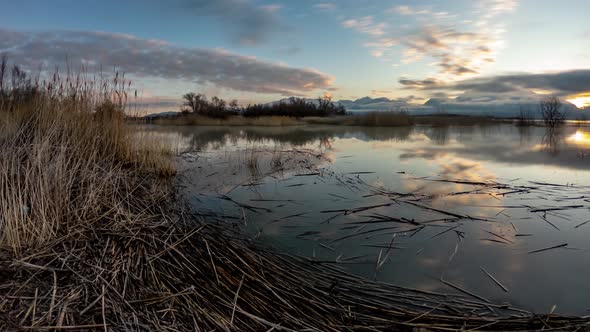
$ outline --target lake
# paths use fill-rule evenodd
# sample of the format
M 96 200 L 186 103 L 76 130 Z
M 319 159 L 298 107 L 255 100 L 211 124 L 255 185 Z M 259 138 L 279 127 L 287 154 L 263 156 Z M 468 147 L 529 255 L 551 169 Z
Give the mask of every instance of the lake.
M 468 292 L 494 303 L 503 303 L 540 313 L 552 311 L 565 314 L 587 315 L 590 307 L 590 241 L 590 187 L 590 128 L 569 126 L 553 131 L 540 127 L 519 127 L 509 124 L 468 126 L 377 128 L 328 126 L 264 127 L 191 127 L 150 126 L 145 129 L 177 149 L 180 156 L 180 188 L 195 209 L 225 215 L 229 222 L 240 224 L 252 237 L 273 248 L 320 262 L 340 266 L 344 271 L 368 278 L 422 290 L 444 293 Z

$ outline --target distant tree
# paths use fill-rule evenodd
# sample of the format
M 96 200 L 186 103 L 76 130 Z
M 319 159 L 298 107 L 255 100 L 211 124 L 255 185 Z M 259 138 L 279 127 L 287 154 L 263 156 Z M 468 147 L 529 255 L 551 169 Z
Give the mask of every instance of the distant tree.
M 240 110 L 240 108 L 237 100 L 235 99 L 233 99 L 229 104 L 229 110 L 233 113 L 238 113 Z
M 540 111 L 545 124 L 549 127 L 553 128 L 562 124 L 565 120 L 566 116 L 565 112 L 561 112 L 561 107 L 562 105 L 558 97 L 553 96 L 543 99 L 540 103 Z
M 334 103 L 332 101 L 332 97 L 328 95 L 325 95 L 318 98 L 318 109 L 320 113 L 321 114 L 325 116 L 325 115 L 329 115 L 330 111 L 335 107 Z
M 332 100 L 332 97 L 329 95 L 325 95 L 318 98 L 318 115 L 322 116 L 341 115 L 345 115 L 346 111 L 344 107 L 340 104 L 336 105 Z
M 180 110 L 184 113 L 189 113 L 202 114 L 206 113 L 209 107 L 209 104 L 205 95 L 200 94 L 196 94 L 192 92 L 183 95 L 184 102 Z
M 215 95 L 211 100 L 209 113 L 215 113 L 220 114 L 226 110 L 226 103 L 223 99 L 219 98 Z

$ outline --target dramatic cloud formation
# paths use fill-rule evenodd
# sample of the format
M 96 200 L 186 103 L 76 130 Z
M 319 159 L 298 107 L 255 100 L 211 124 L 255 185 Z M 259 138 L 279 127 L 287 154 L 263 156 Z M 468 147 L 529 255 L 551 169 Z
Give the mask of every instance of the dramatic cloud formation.
M 224 27 L 229 28 L 235 42 L 245 45 L 255 45 L 266 41 L 273 32 L 285 29 L 278 15 L 281 6 L 276 5 L 258 6 L 247 0 L 185 0 L 188 6 L 195 15 L 213 17 L 221 21 Z
M 200 84 L 212 84 L 221 88 L 259 93 L 290 95 L 300 95 L 320 89 L 329 90 L 333 80 L 331 76 L 312 69 L 301 69 L 235 54 L 222 50 L 178 47 L 159 40 L 141 39 L 130 35 L 79 31 L 21 32 L 0 29 L 0 53 L 6 53 L 12 61 L 29 69 L 48 68 L 65 63 L 66 57 L 75 63 L 80 60 L 88 71 L 99 71 L 101 67 L 108 68 L 115 66 L 128 74 L 136 76 L 194 81 Z
M 413 17 L 418 28 L 410 29 L 401 29 L 396 25 L 377 21 L 371 16 L 347 20 L 342 23 L 345 27 L 355 29 L 359 32 L 368 35 L 369 39 L 364 45 L 371 49 L 371 55 L 381 58 L 388 55 L 388 50 L 399 44 L 403 46 L 401 64 L 407 64 L 423 60 L 430 60 L 432 65 L 436 66 L 437 72 L 433 76 L 435 80 L 454 81 L 478 75 L 488 65 L 495 62 L 496 56 L 503 43 L 502 36 L 504 32 L 501 15 L 514 11 L 518 5 L 518 0 L 478 0 L 475 4 L 472 16 L 467 19 L 457 20 L 455 16 L 445 11 L 435 11 L 429 8 L 416 8 L 406 5 L 400 5 L 390 8 L 387 12 L 407 17 Z
M 584 93 L 590 88 L 590 69 L 584 69 L 582 70 L 574 70 L 555 73 L 550 73 L 532 74 L 526 73 L 502 75 L 490 77 L 485 77 L 469 79 L 452 83 L 447 83 L 433 79 L 419 80 L 400 79 L 399 83 L 406 87 L 424 90 L 469 91 L 481 93 L 505 93 L 525 90 L 534 91 L 544 91 L 542 92 L 563 96 Z
M 485 65 L 495 62 L 496 54 L 503 43 L 502 36 L 504 29 L 501 23 L 500 15 L 514 11 L 517 5 L 517 0 L 479 0 L 477 7 L 475 20 L 468 20 L 470 24 L 466 27 L 453 24 L 430 23 L 423 26 L 419 32 L 405 38 L 404 43 L 407 47 L 404 51 L 403 63 L 408 63 L 420 60 L 425 56 L 436 60 L 435 64 L 439 68 L 436 79 L 450 81 L 479 74 Z M 397 7 L 397 12 L 404 15 L 431 15 L 436 19 L 436 14 L 426 10 L 418 11 L 406 6 Z
M 488 114 L 513 116 L 518 113 L 521 106 L 532 108 L 536 108 L 540 100 L 548 95 L 554 95 L 560 97 L 564 102 L 564 109 L 574 116 L 576 108 L 584 108 L 590 106 L 590 69 L 584 69 L 550 73 L 531 74 L 527 73 L 510 74 L 487 77 L 473 78 L 455 82 L 446 82 L 434 79 L 417 80 L 405 79 L 400 79 L 399 83 L 406 88 L 413 91 L 417 90 L 426 92 L 432 97 L 427 106 L 440 107 L 442 104 L 446 108 L 455 112 L 461 111 L 470 112 L 484 112 L 481 114 Z M 498 104 L 502 108 L 497 108 Z
M 478 74 L 483 63 L 494 62 L 494 51 L 490 48 L 490 44 L 494 42 L 489 35 L 479 33 L 467 32 L 460 32 L 451 27 L 437 26 L 433 25 L 424 27 L 420 32 L 406 38 L 404 43 L 407 47 L 404 52 L 404 58 L 402 62 L 407 63 L 419 60 L 426 56 L 436 59 L 436 64 L 439 68 L 439 75 L 445 79 L 449 79 L 469 74 Z

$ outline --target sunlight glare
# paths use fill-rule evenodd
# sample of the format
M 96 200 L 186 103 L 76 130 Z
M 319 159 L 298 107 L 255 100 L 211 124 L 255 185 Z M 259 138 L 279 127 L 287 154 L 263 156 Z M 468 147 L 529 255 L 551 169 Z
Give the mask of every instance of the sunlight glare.
M 583 146 L 590 146 L 590 133 L 581 130 L 577 130 L 573 135 L 569 136 L 567 140 L 572 143 L 576 145 Z
M 585 95 L 577 97 L 576 97 L 569 99 L 567 99 L 567 101 L 575 105 L 576 107 L 581 108 L 590 107 L 590 95 Z

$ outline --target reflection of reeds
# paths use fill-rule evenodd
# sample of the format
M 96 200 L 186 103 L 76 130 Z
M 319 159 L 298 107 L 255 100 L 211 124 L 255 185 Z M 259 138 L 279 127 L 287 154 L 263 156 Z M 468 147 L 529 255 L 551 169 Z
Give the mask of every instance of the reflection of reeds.
M 344 116 L 324 118 L 313 118 L 305 119 L 308 123 L 317 124 L 342 125 L 353 126 L 380 127 L 410 126 L 414 123 L 411 116 L 403 112 L 369 112 L 364 114 L 358 115 Z
M 250 174 L 253 178 L 257 178 L 260 174 L 259 163 L 259 153 L 255 149 L 251 149 L 249 155 L 246 160 L 246 165 L 248 168 L 250 172 Z
M 534 117 L 531 111 L 521 106 L 518 117 L 517 118 L 516 125 L 520 127 L 523 127 L 530 126 L 534 125 Z
M 229 116 L 226 118 L 214 118 L 197 115 L 183 115 L 185 116 L 162 118 L 156 119 L 154 123 L 162 125 L 178 125 L 183 126 L 187 125 L 206 126 L 254 126 L 275 127 L 299 125 L 305 124 L 295 118 L 284 116 L 247 117 L 239 116 Z
M 272 152 L 271 163 L 271 167 L 273 170 L 277 170 L 282 169 L 284 163 L 283 162 L 283 152 L 279 150 L 275 147 L 275 148 Z
M 416 116 L 401 112 L 393 112 L 393 111 L 381 112 L 375 111 L 357 115 L 338 116 L 328 117 L 307 117 L 299 119 L 285 116 L 274 116 L 246 117 L 235 115 L 224 118 L 214 118 L 196 115 L 187 115 L 175 117 L 167 117 L 159 118 L 153 121 L 155 124 L 188 126 L 192 125 L 201 126 L 253 126 L 272 127 L 293 126 L 309 124 L 348 126 L 381 127 L 396 127 L 411 126 L 415 124 L 425 124 L 437 126 L 460 125 L 484 125 L 501 123 L 499 119 L 473 116 L 437 115 Z
M 544 135 L 542 139 L 542 143 L 543 149 L 549 153 L 556 155 L 559 154 L 561 141 L 563 140 L 563 130 L 559 127 L 547 127 Z

